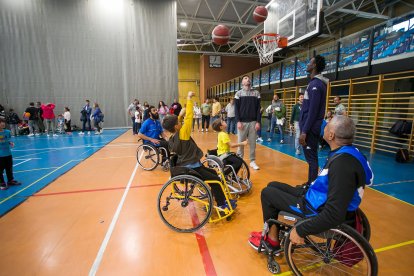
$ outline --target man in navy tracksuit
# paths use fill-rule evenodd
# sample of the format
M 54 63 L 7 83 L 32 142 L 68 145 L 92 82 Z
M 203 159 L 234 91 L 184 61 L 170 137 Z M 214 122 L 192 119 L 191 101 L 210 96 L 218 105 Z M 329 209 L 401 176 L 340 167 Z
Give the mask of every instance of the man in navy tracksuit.
M 321 75 L 321 73 L 324 69 L 326 64 L 325 60 L 322 56 L 318 55 L 311 59 L 307 66 L 307 71 L 310 75 L 311 80 L 305 92 L 299 122 L 301 133 L 299 140 L 299 142 L 303 147 L 304 154 L 307 162 L 309 164 L 308 183 L 309 184 L 315 180 L 318 174 L 318 144 L 321 125 L 324 118 L 326 99 L 327 85 L 329 80 Z

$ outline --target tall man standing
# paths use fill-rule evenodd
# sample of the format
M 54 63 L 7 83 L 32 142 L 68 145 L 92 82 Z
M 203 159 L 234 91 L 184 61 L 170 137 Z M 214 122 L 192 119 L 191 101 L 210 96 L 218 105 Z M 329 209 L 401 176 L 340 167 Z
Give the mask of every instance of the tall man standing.
M 250 165 L 253 169 L 258 170 L 259 168 L 255 161 L 256 138 L 257 132 L 260 128 L 260 122 L 261 118 L 260 111 L 260 93 L 256 90 L 251 90 L 251 81 L 249 76 L 245 75 L 242 79 L 242 89 L 238 91 L 235 95 L 235 115 L 237 124 L 238 132 L 238 142 L 240 143 L 248 139 L 250 154 Z M 244 146 L 240 146 L 238 150 L 238 154 L 243 158 L 244 152 Z
M 305 92 L 299 122 L 301 134 L 298 142 L 302 145 L 306 160 L 309 166 L 308 179 L 308 184 L 315 180 L 318 174 L 318 144 L 320 131 L 325 111 L 326 97 L 327 85 L 329 81 L 327 78 L 323 77 L 321 73 L 324 69 L 326 65 L 325 60 L 322 56 L 318 55 L 311 59 L 307 66 L 307 71 L 310 75 L 310 81 Z

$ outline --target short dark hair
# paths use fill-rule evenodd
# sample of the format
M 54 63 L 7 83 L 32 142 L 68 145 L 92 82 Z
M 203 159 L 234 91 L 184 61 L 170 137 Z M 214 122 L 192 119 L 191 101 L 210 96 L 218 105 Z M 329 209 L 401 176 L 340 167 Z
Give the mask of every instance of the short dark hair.
M 218 102 L 219 102 L 219 97 L 215 97 L 214 99 Z
M 304 93 L 299 93 L 298 97 L 299 96 L 304 96 Z
M 6 123 L 6 122 L 5 118 L 1 117 L 0 118 L 0 124 L 2 122 Z
M 341 97 L 340 96 L 336 96 L 333 98 L 339 98 L 337 99 L 341 100 Z
M 9 112 L 13 112 L 14 110 L 15 109 L 11 108 L 10 107 Z
M 149 111 L 152 111 L 150 110 L 154 108 L 155 110 L 155 106 L 151 105 L 150 107 L 149 105 L 149 109 L 148 107 Z
M 34 106 L 34 102 L 30 102 L 29 104 L 30 106 Z
M 171 133 L 175 133 L 175 127 L 178 123 L 178 118 L 177 116 L 172 114 L 169 114 L 165 116 L 162 122 L 162 127 L 166 130 Z
M 249 79 L 252 78 L 248 75 L 244 75 L 243 74 L 242 79 L 245 77 L 248 77 Z
M 88 99 L 85 101 L 89 103 L 90 102 Z
M 220 132 L 221 130 L 222 121 L 221 119 L 217 119 L 212 123 L 212 127 L 214 131 Z
M 326 65 L 325 58 L 320 55 L 316 55 L 314 58 L 316 67 L 316 71 L 319 73 L 320 73 L 325 69 Z

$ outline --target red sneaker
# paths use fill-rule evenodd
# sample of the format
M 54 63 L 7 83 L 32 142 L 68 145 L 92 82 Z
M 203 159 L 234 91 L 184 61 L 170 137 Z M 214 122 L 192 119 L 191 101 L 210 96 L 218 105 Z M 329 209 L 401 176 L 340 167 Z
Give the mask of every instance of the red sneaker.
M 256 231 L 258 232 L 254 231 L 250 233 L 250 237 L 259 237 L 260 238 L 262 234 L 262 231 Z

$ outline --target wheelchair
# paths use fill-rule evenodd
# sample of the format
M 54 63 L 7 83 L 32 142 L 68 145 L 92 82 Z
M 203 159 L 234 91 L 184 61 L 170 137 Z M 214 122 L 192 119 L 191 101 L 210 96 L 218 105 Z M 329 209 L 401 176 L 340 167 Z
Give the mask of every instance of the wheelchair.
M 237 174 L 235 170 L 232 165 L 224 165 L 223 161 L 217 156 L 217 149 L 213 150 L 209 150 L 205 157 L 207 158 L 201 162 L 206 166 L 215 170 L 220 174 L 218 175 L 224 175 L 224 178 L 230 192 L 230 193 L 239 195 L 247 193 L 251 190 L 252 186 L 252 182 L 250 180 L 250 171 L 248 166 L 246 162 L 241 158 L 234 153 L 230 153 L 238 158 L 242 161 L 242 165 Z
M 305 243 L 300 245 L 292 244 L 289 238 L 291 229 L 307 220 L 298 216 L 285 212 L 280 212 L 278 216 L 284 218 L 282 220 L 271 219 L 265 222 L 261 237 L 261 242 L 257 252 L 263 252 L 267 257 L 267 266 L 269 271 L 274 274 L 280 273 L 280 267 L 275 258 L 283 252 L 286 260 L 290 268 L 295 275 L 378 275 L 378 262 L 374 251 L 369 243 L 370 233 L 370 226 L 366 215 L 358 208 L 355 213 L 355 219 L 350 220 L 334 228 L 319 234 L 306 236 L 304 239 Z M 274 224 L 278 225 L 279 231 L 280 249 L 275 251 L 269 248 L 264 241 L 264 238 L 270 228 Z M 355 230 L 354 225 L 357 219 L 359 219 L 361 234 Z
M 170 160 L 171 168 L 170 166 L 171 177 L 168 182 L 163 185 L 158 195 L 157 208 L 162 221 L 172 230 L 183 233 L 190 233 L 196 231 L 202 227 L 208 222 L 217 222 L 224 219 L 230 220 L 232 215 L 235 211 L 232 206 L 231 201 L 234 198 L 230 192 L 226 184 L 215 180 L 209 180 L 203 181 L 200 176 L 196 171 L 186 167 L 175 166 L 177 156 L 173 154 Z M 208 184 L 219 184 L 224 193 L 226 202 L 229 207 L 224 209 L 214 204 L 211 190 Z M 224 179 L 223 174 L 219 178 Z
M 137 155 L 136 153 L 138 163 L 141 168 L 147 171 L 151 171 L 155 169 L 158 165 L 162 166 L 163 171 L 168 171 L 170 166 L 169 163 L 169 158 L 167 149 L 163 147 L 157 147 L 151 144 L 142 142 L 142 144 L 138 146 L 137 151 Z M 166 156 L 165 161 L 163 161 L 163 156 Z M 138 142 L 142 141 L 142 139 L 139 139 Z

